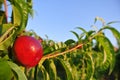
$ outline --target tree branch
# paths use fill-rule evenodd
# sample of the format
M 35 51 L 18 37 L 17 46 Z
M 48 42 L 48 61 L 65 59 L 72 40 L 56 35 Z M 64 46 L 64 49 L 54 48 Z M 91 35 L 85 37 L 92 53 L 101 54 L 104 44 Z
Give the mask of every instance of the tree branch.
M 5 11 L 6 23 L 8 23 L 8 11 L 7 2 L 8 1 L 4 0 L 4 5 Z
M 44 55 L 42 59 L 45 59 L 43 60 L 53 58 L 58 56 L 63 55 L 66 53 L 73 51 L 77 49 L 80 49 L 83 45 L 84 44 L 80 44 L 70 49 L 60 53 L 49 54 L 45 56 Z

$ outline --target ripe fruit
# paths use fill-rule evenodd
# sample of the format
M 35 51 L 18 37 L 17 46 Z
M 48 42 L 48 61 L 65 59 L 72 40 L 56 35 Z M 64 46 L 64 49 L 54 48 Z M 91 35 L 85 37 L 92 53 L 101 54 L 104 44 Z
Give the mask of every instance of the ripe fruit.
M 40 42 L 33 37 L 29 36 L 21 36 L 19 37 L 15 40 L 13 48 L 15 59 L 21 64 L 26 67 L 32 67 L 36 66 L 42 57 L 43 53 L 43 50 Z

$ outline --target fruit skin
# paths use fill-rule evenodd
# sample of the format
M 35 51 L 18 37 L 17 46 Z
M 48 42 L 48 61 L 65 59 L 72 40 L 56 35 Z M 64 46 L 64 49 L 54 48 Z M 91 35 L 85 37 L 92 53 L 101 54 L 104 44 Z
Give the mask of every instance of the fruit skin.
M 43 51 L 41 43 L 33 37 L 29 36 L 21 36 L 17 38 L 14 43 L 13 48 L 15 59 L 21 64 L 26 67 L 32 67 L 36 66 L 42 57 L 43 55 Z

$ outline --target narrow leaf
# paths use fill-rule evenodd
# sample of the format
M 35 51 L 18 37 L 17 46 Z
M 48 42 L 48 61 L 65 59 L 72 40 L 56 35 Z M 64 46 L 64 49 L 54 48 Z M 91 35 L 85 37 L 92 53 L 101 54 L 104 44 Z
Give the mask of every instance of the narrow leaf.
M 79 29 L 83 31 L 83 32 L 87 34 L 87 32 L 84 28 L 80 27 L 77 27 L 77 29 Z
M 13 28 L 12 26 L 9 30 L 8 28 L 8 32 L 7 30 L 0 38 L 0 50 L 5 50 L 5 52 L 8 48 L 13 42 L 15 38 L 16 33 L 15 35 L 14 25 Z
M 69 32 L 72 32 L 77 38 L 79 42 L 79 36 L 76 32 L 72 31 Z
M 113 21 L 106 24 L 109 25 L 115 23 L 120 23 L 120 21 Z
M 102 29 L 108 29 L 112 32 L 118 43 L 119 48 L 120 46 L 120 32 L 116 29 L 112 27 L 107 26 Z
M 51 59 L 47 60 L 44 62 L 45 69 L 47 70 L 47 71 L 50 77 L 50 80 L 56 80 L 57 78 L 56 66 L 55 65 L 53 60 Z
M 67 79 L 65 80 L 74 80 L 72 73 L 72 67 L 71 67 L 69 62 L 65 61 L 62 59 L 58 59 L 61 64 L 64 68 L 67 76 L 66 77 Z
M 6 22 L 5 13 L 5 12 L 0 10 L 0 25 Z
M 92 52 L 87 52 L 86 57 L 87 57 L 87 61 L 86 59 L 87 66 L 86 70 L 87 72 L 86 76 L 86 80 L 92 80 L 93 78 L 95 68 L 94 65 L 95 67 L 92 55 Z
M 70 39 L 64 42 L 67 46 L 68 46 L 73 43 L 74 43 L 76 42 L 72 39 Z
M 28 5 L 29 1 L 27 4 L 26 0 L 16 0 L 12 1 L 14 0 L 8 0 L 11 2 L 13 10 L 12 21 L 13 23 L 18 25 L 19 27 L 20 25 L 18 32 L 18 33 L 24 30 L 26 27 L 28 19 L 28 16 L 30 12 L 32 9 L 32 7 L 31 7 L 29 3 Z
M 44 66 L 42 65 L 40 68 L 42 72 L 43 78 L 43 80 L 50 80 L 50 77 Z M 39 77 L 39 76 L 38 75 L 38 77 Z
M 103 65 L 106 65 L 106 62 L 109 62 L 109 67 L 111 67 L 109 68 L 109 74 L 111 74 L 114 68 L 115 65 L 115 52 L 114 51 L 113 45 L 111 43 L 108 38 L 104 37 L 104 36 L 98 36 L 97 39 L 100 44 L 102 46 L 105 52 L 103 53 L 106 54 L 104 56 L 107 56 L 103 58 L 106 58 L 107 57 L 107 59 L 103 59 L 104 62 Z M 104 64 L 105 63 L 105 64 Z
M 19 66 L 18 66 L 14 63 L 10 61 L 8 61 L 8 63 L 12 70 L 17 74 L 18 80 L 27 80 L 27 78 L 24 73 L 20 68 Z

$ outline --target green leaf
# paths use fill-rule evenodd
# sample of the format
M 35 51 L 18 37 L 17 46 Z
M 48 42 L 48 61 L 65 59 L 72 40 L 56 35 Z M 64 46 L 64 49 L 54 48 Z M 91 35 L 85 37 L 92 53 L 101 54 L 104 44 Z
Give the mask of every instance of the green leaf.
M 10 61 L 8 61 L 8 63 L 10 67 L 17 75 L 17 79 L 20 80 L 27 80 L 27 78 L 24 73 L 20 68 L 19 66 L 18 66 L 14 63 Z
M 89 37 L 90 36 L 96 31 L 91 30 L 87 32 L 84 28 L 78 27 L 76 28 L 79 29 L 83 31 L 84 35 L 85 37 L 86 35 L 85 39 L 87 40 Z
M 32 0 L 27 0 L 28 3 L 31 8 L 32 6 Z
M 112 22 L 108 22 L 107 25 L 109 25 L 115 23 L 120 23 L 120 21 L 110 21 Z
M 91 30 L 89 31 L 88 31 L 87 35 L 88 37 L 92 35 L 92 34 L 96 32 L 92 30 Z
M 68 46 L 73 43 L 74 43 L 76 42 L 72 39 L 70 39 L 64 42 L 67 46 Z
M 0 27 L 0 33 L 1 37 L 5 32 L 9 31 L 7 30 L 9 29 L 14 25 L 10 24 L 2 24 Z M 7 34 L 8 34 L 8 33 L 7 32 Z
M 119 48 L 120 46 L 120 32 L 114 28 L 112 27 L 106 26 L 102 29 L 108 29 L 112 32 L 118 43 Z
M 50 80 L 56 80 L 57 78 L 57 74 L 56 67 L 53 60 L 51 59 L 47 60 L 44 62 L 45 69 L 47 70 L 47 71 L 50 77 Z
M 12 1 L 14 0 L 8 0 L 11 2 L 13 11 L 12 20 L 13 24 L 20 26 L 18 32 L 18 33 L 24 30 L 25 29 L 27 24 L 29 12 L 30 14 L 32 10 L 32 7 L 29 5 L 31 4 L 27 4 L 31 2 L 30 0 L 30 2 L 26 2 L 26 0 L 16 0 Z
M 109 40 L 109 39 L 104 36 L 97 36 L 97 39 L 99 43 L 103 48 L 104 58 L 103 59 L 103 63 L 101 65 L 105 66 L 109 64 L 109 74 L 111 74 L 114 68 L 115 64 L 115 54 L 113 46 Z
M 95 68 L 94 65 L 95 67 L 92 55 L 92 52 L 87 52 L 86 57 L 86 64 L 87 62 L 86 73 L 87 73 L 86 76 L 86 80 L 92 80 L 93 78 Z
M 53 48 L 49 46 L 47 48 L 47 45 L 44 49 L 44 55 L 48 54 L 52 52 Z
M 44 66 L 42 65 L 40 68 L 41 71 L 43 76 L 43 80 L 50 80 L 50 77 Z M 38 75 L 39 79 L 41 78 L 39 77 Z
M 0 63 L 0 80 L 11 80 L 12 76 L 13 77 L 11 68 L 10 67 L 7 62 L 8 61 L 5 61 L 1 60 Z
M 103 61 L 104 57 L 103 59 L 104 55 L 102 52 L 98 51 L 92 51 L 93 53 L 94 64 L 97 69 L 100 65 L 101 65 L 104 60 Z
M 6 22 L 5 13 L 4 11 L 0 10 L 0 26 L 1 24 Z
M 60 59 L 58 59 L 61 64 L 65 70 L 67 77 L 66 75 L 66 80 L 74 80 L 72 73 L 72 68 L 69 62 L 65 61 L 64 60 L 59 58 Z
M 4 50 L 7 51 L 8 47 L 12 44 L 15 38 L 15 34 L 16 36 L 15 31 L 15 27 L 11 24 L 7 24 L 3 25 L 4 29 L 3 27 L 2 33 L 4 33 L 0 38 L 0 50 Z M 11 27 L 9 29 L 6 27 Z M 6 32 L 6 30 L 7 30 L 7 31 Z
M 33 9 L 32 11 L 33 4 L 32 0 L 27 0 L 28 8 L 29 6 L 28 10 L 31 16 L 33 17 Z
M 72 31 L 69 32 L 72 32 L 77 38 L 79 42 L 79 36 L 76 32 Z
M 18 5 L 14 5 L 16 6 L 12 6 L 13 14 L 12 12 L 13 16 L 13 24 L 19 25 L 22 24 L 22 22 L 21 24 L 23 16 L 22 13 L 23 15 L 21 7 Z
M 77 29 L 79 29 L 83 31 L 83 32 L 87 34 L 87 32 L 84 28 L 80 27 L 77 27 Z
M 2 7 L 2 3 L 3 5 L 4 0 L 0 0 L 0 10 Z

